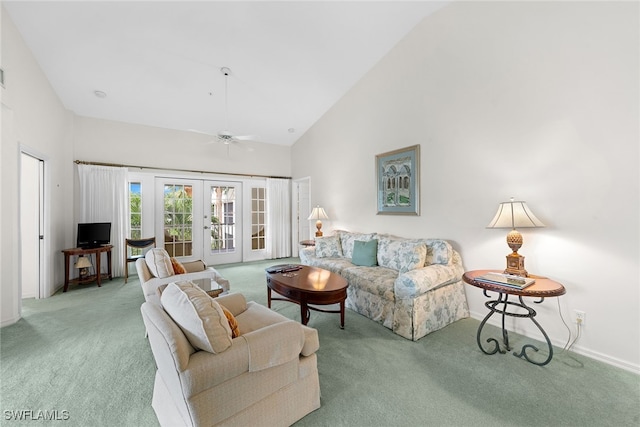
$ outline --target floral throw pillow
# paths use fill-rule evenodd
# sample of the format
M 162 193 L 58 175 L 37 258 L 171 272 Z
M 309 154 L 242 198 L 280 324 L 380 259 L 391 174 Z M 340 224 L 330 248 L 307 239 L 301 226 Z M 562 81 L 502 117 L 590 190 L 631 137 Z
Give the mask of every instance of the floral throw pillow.
M 317 258 L 333 257 L 333 258 L 342 256 L 342 251 L 340 243 L 340 240 L 338 236 L 328 236 L 324 237 L 316 237 L 315 242 L 315 249 Z

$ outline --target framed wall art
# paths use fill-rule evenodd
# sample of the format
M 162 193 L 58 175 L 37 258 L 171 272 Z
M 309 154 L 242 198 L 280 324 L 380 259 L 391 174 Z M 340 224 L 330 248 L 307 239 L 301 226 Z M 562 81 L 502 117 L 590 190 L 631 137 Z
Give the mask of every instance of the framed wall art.
M 406 215 L 419 215 L 419 184 L 420 180 L 419 173 L 420 145 L 412 146 L 376 155 L 377 204 L 377 214 Z

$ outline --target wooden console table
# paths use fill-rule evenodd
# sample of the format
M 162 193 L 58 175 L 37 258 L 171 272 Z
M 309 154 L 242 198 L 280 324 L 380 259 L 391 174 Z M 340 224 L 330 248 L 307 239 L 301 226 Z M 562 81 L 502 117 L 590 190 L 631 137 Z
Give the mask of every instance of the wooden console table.
M 84 249 L 82 248 L 74 248 L 62 250 L 65 258 L 65 278 L 63 292 L 67 291 L 69 284 L 75 284 L 88 283 L 96 281 L 100 288 L 102 279 L 112 279 L 112 245 L 106 245 L 101 247 Z M 87 276 L 86 278 L 80 278 L 70 279 L 70 264 L 72 256 L 81 256 L 81 255 L 90 257 L 94 254 L 95 264 L 94 262 L 95 274 Z M 101 274 L 101 257 L 102 253 L 107 253 L 107 259 L 108 269 L 106 274 Z

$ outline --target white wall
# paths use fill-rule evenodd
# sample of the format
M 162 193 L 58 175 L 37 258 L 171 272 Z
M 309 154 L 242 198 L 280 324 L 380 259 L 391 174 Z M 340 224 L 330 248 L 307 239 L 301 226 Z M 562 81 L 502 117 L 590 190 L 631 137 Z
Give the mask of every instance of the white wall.
M 213 138 L 199 134 L 76 116 L 74 124 L 74 157 L 79 160 L 145 166 L 163 169 L 176 169 L 215 172 L 278 176 L 291 176 L 290 147 L 277 145 L 248 143 L 242 147 L 225 145 L 220 143 L 209 143 Z M 248 151 L 241 147 L 250 148 L 254 151 Z
M 2 46 L 2 67 L 5 73 L 5 87 L 2 91 L 2 142 L 1 146 L 2 204 L 0 225 L 2 253 L 0 263 L 1 325 L 14 322 L 19 319 L 20 296 L 19 173 L 19 162 L 20 144 L 31 152 L 41 154 L 45 159 L 45 198 L 51 202 L 47 204 L 45 215 L 45 241 L 46 253 L 45 266 L 49 280 L 45 283 L 44 296 L 50 295 L 63 280 L 64 262 L 59 250 L 70 245 L 72 224 L 65 209 L 72 204 L 73 179 L 71 133 L 72 116 L 62 105 L 6 12 L 2 8 L 2 26 L 1 30 Z
M 2 103 L 2 144 L 0 152 L 1 169 L 0 174 L 2 208 L 0 212 L 0 293 L 0 325 L 6 325 L 18 321 L 20 312 L 19 183 L 19 155 L 21 146 L 45 160 L 45 201 L 45 267 L 47 279 L 43 295 L 48 296 L 63 284 L 64 262 L 60 250 L 72 246 L 77 218 L 68 208 L 77 202 L 77 173 L 72 160 L 82 160 L 136 165 L 160 168 L 263 175 L 291 176 L 290 147 L 248 144 L 254 151 L 245 151 L 231 146 L 229 154 L 222 144 L 207 145 L 208 138 L 200 135 L 76 116 L 64 108 L 6 11 L 2 7 L 1 52 L 2 65 L 5 73 L 5 88 L 1 89 Z
M 505 242 L 507 231 L 485 229 L 500 203 L 512 196 L 526 201 L 548 228 L 522 231 L 525 241 L 521 251 L 530 273 L 546 275 L 564 284 L 568 293 L 559 299 L 564 317 L 571 318 L 573 309 L 586 311 L 586 322 L 576 350 L 640 373 L 639 217 L 639 10 L 638 3 L 572 2 L 465 2 L 451 4 L 423 21 L 296 143 L 292 152 L 293 178 L 312 176 L 312 204 L 321 203 L 332 220 L 324 228 L 387 232 L 407 236 L 441 237 L 450 240 L 461 253 L 467 270 L 504 267 L 504 258 L 510 251 Z M 376 215 L 375 154 L 415 144 L 421 144 L 421 216 L 413 217 Z M 568 333 L 559 316 L 556 298 L 537 306 L 540 321 L 556 345 L 565 345 Z M 482 291 L 468 287 L 467 294 L 473 317 L 482 318 L 486 313 Z M 529 323 L 520 321 L 511 325 L 534 337 L 542 337 Z M 472 339 L 460 348 L 476 346 Z

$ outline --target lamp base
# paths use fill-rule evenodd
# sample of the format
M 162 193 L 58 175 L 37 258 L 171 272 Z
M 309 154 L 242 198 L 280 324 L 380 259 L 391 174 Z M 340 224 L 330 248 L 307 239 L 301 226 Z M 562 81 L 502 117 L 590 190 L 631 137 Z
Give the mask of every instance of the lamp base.
M 528 272 L 524 269 L 524 261 L 525 257 L 521 256 L 516 251 L 506 256 L 507 266 L 504 272 L 505 274 L 509 274 L 526 277 L 528 276 Z
M 316 225 L 317 230 L 315 234 L 316 237 L 322 237 L 323 235 L 322 230 L 321 232 L 322 222 L 319 220 L 317 220 Z
M 323 236 L 323 232 L 319 230 L 317 232 L 316 230 L 315 236 L 317 237 L 321 237 Z

